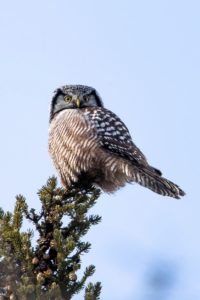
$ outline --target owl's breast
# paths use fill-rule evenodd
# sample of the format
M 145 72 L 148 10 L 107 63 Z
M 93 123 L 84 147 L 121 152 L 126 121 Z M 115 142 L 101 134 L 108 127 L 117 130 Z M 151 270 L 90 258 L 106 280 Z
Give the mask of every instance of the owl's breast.
M 67 109 L 60 112 L 52 121 L 49 128 L 49 145 L 50 149 L 58 151 L 69 150 L 73 151 L 77 148 L 86 149 L 95 141 L 97 141 L 97 135 L 91 123 L 83 113 L 78 109 Z
M 49 152 L 55 166 L 59 172 L 61 176 L 62 180 L 66 182 L 69 178 L 73 181 L 76 181 L 80 173 L 86 172 L 93 167 L 96 156 L 96 149 L 99 147 L 97 135 L 90 122 L 79 109 L 66 109 L 57 114 L 52 121 L 49 128 Z

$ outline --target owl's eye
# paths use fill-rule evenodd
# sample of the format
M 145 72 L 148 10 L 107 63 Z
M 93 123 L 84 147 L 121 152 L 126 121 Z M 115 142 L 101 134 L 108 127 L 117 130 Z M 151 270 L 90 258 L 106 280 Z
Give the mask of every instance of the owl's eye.
M 71 96 L 67 95 L 65 96 L 64 97 L 64 101 L 67 103 L 71 102 L 72 98 Z
M 87 100 L 87 103 L 90 99 L 90 96 L 88 95 L 87 94 L 84 98 L 86 102 Z

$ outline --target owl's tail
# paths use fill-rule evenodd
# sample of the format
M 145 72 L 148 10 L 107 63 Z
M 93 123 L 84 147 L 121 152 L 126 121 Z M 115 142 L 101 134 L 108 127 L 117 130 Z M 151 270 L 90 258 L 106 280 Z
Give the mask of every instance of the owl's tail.
M 164 196 L 169 196 L 178 199 L 180 199 L 180 197 L 185 195 L 185 192 L 177 185 L 165 178 L 160 175 L 162 175 L 160 171 L 150 166 L 140 167 L 142 166 L 138 167 L 134 166 L 134 171 L 132 176 L 134 177 L 133 180 L 134 181 L 143 186 L 155 192 Z

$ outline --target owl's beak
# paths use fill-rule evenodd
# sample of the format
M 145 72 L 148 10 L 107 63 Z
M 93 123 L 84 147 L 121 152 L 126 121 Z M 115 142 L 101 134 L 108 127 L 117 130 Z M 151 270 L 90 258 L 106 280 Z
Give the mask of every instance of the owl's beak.
M 79 109 L 81 102 L 79 98 L 78 97 L 75 102 L 76 105 Z

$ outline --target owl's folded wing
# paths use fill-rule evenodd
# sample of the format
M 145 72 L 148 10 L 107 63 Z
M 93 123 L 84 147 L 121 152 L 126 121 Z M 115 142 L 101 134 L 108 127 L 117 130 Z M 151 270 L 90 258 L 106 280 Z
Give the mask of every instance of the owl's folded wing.
M 100 107 L 94 107 L 96 108 L 85 109 L 85 113 L 89 119 L 91 123 L 99 138 L 100 145 L 107 150 L 126 159 L 131 160 L 134 164 L 134 162 L 146 166 L 148 165 L 147 161 L 143 153 L 139 149 L 133 142 L 130 134 L 125 124 L 112 112 L 104 108 Z

